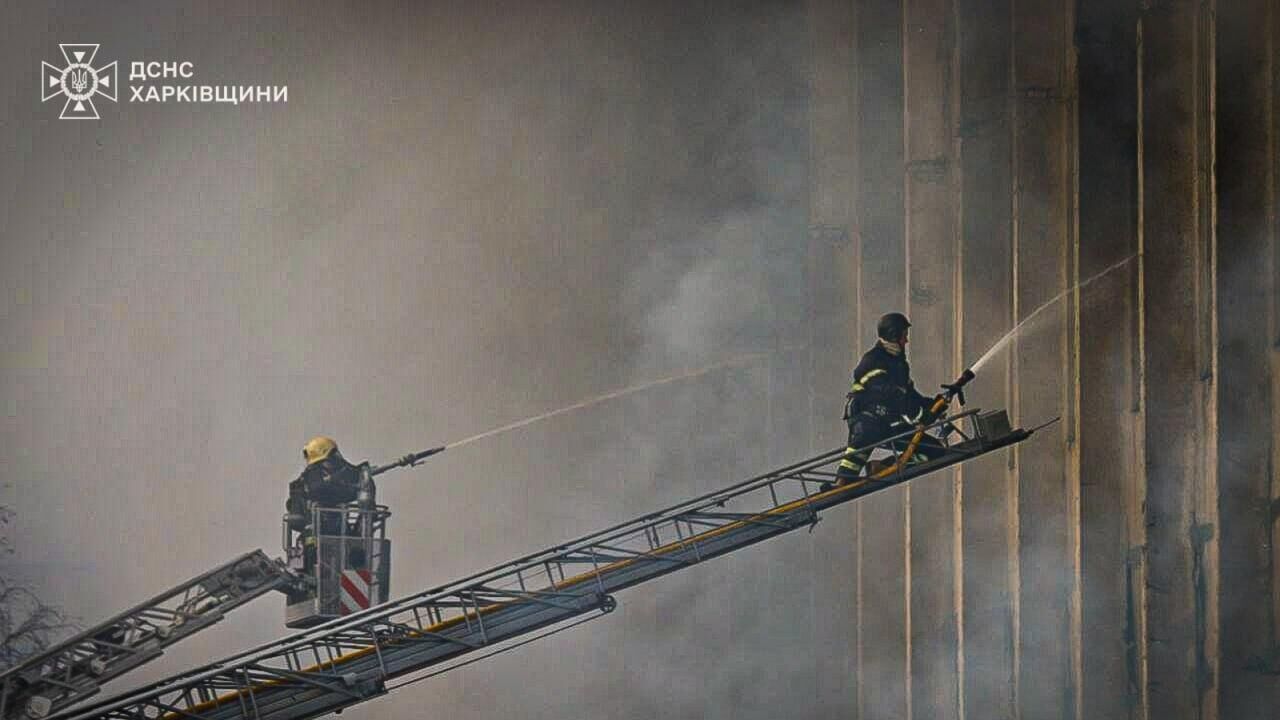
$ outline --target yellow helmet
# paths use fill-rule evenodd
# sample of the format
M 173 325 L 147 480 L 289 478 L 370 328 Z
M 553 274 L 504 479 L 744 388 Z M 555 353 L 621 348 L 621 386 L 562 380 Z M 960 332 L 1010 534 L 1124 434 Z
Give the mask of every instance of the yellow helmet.
M 337 453 L 338 449 L 335 441 L 329 437 L 323 436 L 317 436 L 308 441 L 304 446 L 303 453 L 307 466 L 323 461 L 331 455 Z

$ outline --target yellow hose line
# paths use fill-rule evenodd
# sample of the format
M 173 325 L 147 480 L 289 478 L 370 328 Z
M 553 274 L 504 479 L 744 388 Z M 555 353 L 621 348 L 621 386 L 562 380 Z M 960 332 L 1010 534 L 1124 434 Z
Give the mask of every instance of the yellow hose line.
M 883 469 L 871 477 L 874 479 L 882 479 L 898 471 L 914 454 L 924 435 L 924 428 L 920 427 L 913 436 L 907 448 L 898 458 L 894 465 Z M 932 415 L 941 411 L 949 403 L 945 397 L 937 399 L 930 411 Z

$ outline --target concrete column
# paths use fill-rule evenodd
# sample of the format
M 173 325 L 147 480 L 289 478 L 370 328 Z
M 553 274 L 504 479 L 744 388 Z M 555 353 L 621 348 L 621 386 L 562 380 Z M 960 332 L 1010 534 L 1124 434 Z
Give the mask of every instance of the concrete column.
M 811 454 L 843 446 L 848 432 L 839 417 L 849 371 L 858 351 L 859 250 L 853 230 L 856 188 L 854 91 L 854 4 L 832 0 L 810 0 L 808 5 L 813 54 L 812 93 L 810 103 L 811 210 L 808 257 L 809 319 L 808 355 L 810 386 L 808 405 L 811 427 Z M 815 703 L 828 718 L 856 717 L 856 682 L 860 641 L 857 552 L 859 530 L 855 506 L 825 515 L 822 531 L 813 535 L 812 567 L 827 569 L 815 575 L 811 590 L 812 623 L 819 671 Z
M 1169 0 L 1153 4 L 1142 13 L 1142 206 L 1143 296 L 1147 559 L 1149 710 L 1152 719 L 1216 717 L 1216 503 L 1204 502 L 1216 496 L 1216 476 L 1214 411 L 1215 353 L 1213 313 L 1212 262 L 1212 189 L 1207 182 L 1212 166 L 1211 46 L 1206 40 L 1212 37 L 1210 9 L 1193 0 Z
M 1221 567 L 1220 609 L 1222 685 L 1219 693 L 1222 718 L 1262 717 L 1280 707 L 1280 686 L 1260 671 L 1276 642 L 1271 544 L 1272 457 L 1276 443 L 1272 422 L 1275 404 L 1272 376 L 1273 337 L 1267 320 L 1274 307 L 1276 287 L 1270 265 L 1274 240 L 1275 130 L 1273 119 L 1272 33 L 1276 4 L 1267 0 L 1243 0 L 1220 6 L 1217 18 L 1217 176 L 1219 239 L 1217 257 L 1219 387 L 1218 392 L 1218 454 Z
M 1028 319 L 1050 301 L 1015 341 L 1014 358 L 1016 420 L 1026 426 L 1062 416 L 1064 420 L 1014 450 L 1018 484 L 1019 585 L 1015 678 L 1019 718 L 1074 718 L 1072 609 L 1075 477 L 1069 467 L 1074 389 L 1069 302 L 1055 299 L 1065 291 L 1073 274 L 1071 246 L 1072 154 L 1069 96 L 1073 90 L 1068 66 L 1069 10 L 1061 0 L 1014 0 L 1013 8 L 1014 174 L 1015 320 Z
M 1107 272 L 1079 291 L 1080 364 L 1081 568 L 1083 628 L 1081 693 L 1084 717 L 1128 717 L 1140 707 L 1140 657 L 1131 647 L 1142 603 L 1131 578 L 1139 569 L 1134 562 L 1126 517 L 1141 516 L 1143 510 L 1128 499 L 1136 496 L 1133 479 L 1138 475 L 1134 436 L 1139 430 L 1136 380 L 1137 328 L 1137 217 L 1137 5 L 1106 0 L 1081 0 L 1078 8 L 1076 37 L 1078 57 L 1079 275 L 1082 281 Z
M 1012 270 L 1011 217 L 1012 197 L 1010 112 L 1010 0 L 959 3 L 957 27 L 961 71 L 958 134 L 962 240 L 959 252 L 961 332 L 959 360 L 970 365 L 1012 328 Z M 961 480 L 961 653 L 959 665 L 962 718 L 1014 718 L 1013 665 L 1013 585 L 1016 538 L 1009 530 L 1016 508 L 1011 490 L 1010 453 L 1001 453 L 972 460 L 960 468 Z M 969 405 L 990 410 L 1010 407 L 1009 353 L 989 364 L 969 388 Z
M 1269 28 L 1268 71 L 1271 81 L 1269 126 L 1270 140 L 1268 155 L 1272 160 L 1268 178 L 1268 192 L 1270 211 L 1268 217 L 1269 229 L 1268 256 L 1264 260 L 1264 271 L 1269 270 L 1271 281 L 1270 290 L 1269 327 L 1272 408 L 1270 414 L 1273 439 L 1280 431 L 1280 156 L 1280 80 L 1280 10 L 1274 4 L 1270 6 L 1267 22 Z M 1270 567 L 1272 616 L 1271 625 L 1272 658 L 1280 666 L 1280 512 L 1275 510 L 1280 507 L 1280 443 L 1273 442 L 1271 461 L 1270 539 L 1271 557 Z
M 906 297 L 903 222 L 904 218 L 902 40 L 903 9 L 901 0 L 859 0 L 855 6 L 857 149 L 859 161 L 857 197 L 857 226 L 861 265 L 859 310 L 861 333 L 858 347 L 864 351 L 874 340 L 875 320 L 883 313 L 902 308 Z M 862 632 L 858 679 L 858 718 L 910 718 L 907 695 L 909 682 L 906 648 L 909 586 L 906 582 L 906 520 L 903 490 L 899 489 L 876 494 L 855 504 L 861 528 L 859 603 Z
M 906 310 L 915 326 L 908 352 L 919 389 L 928 396 L 957 374 L 957 261 L 958 257 L 956 152 L 952 121 L 959 92 L 955 84 L 955 9 L 952 0 L 906 0 L 904 13 L 905 189 L 907 268 L 908 289 Z M 956 470 L 948 470 L 905 488 L 908 522 L 910 701 L 913 718 L 955 718 L 958 712 L 958 625 L 956 557 L 959 512 Z

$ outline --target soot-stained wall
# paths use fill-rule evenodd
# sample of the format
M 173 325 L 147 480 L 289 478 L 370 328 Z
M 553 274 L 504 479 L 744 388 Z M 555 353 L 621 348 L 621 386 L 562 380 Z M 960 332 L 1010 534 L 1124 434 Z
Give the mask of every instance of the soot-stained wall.
M 916 324 L 910 355 L 922 385 L 955 375 L 1020 322 L 1024 329 L 980 368 L 972 399 L 982 407 L 1007 407 L 1022 426 L 1063 418 L 1012 452 L 859 504 L 851 534 L 857 548 L 854 690 L 858 718 L 1272 717 L 1280 706 L 1277 666 L 1276 465 L 1276 3 L 1007 1 L 809 3 L 814 28 L 850 24 L 847 35 L 815 31 L 813 214 L 815 226 L 836 226 L 849 236 L 851 313 L 849 355 L 871 341 L 870 323 L 886 309 L 907 308 Z

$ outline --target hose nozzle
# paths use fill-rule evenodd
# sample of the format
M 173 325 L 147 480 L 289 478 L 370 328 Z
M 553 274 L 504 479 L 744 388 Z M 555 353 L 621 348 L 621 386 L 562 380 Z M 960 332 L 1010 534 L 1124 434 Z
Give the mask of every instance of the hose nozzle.
M 377 467 L 372 468 L 370 472 L 370 476 L 375 476 L 390 470 L 402 467 L 412 467 L 418 465 L 426 458 L 430 456 L 444 451 L 448 446 L 440 446 L 423 451 L 407 455 L 392 463 Z
M 940 385 L 946 392 L 948 398 L 954 397 L 958 398 L 960 405 L 965 406 L 965 396 L 962 388 L 976 377 L 975 373 L 970 369 L 966 368 L 954 383 Z

